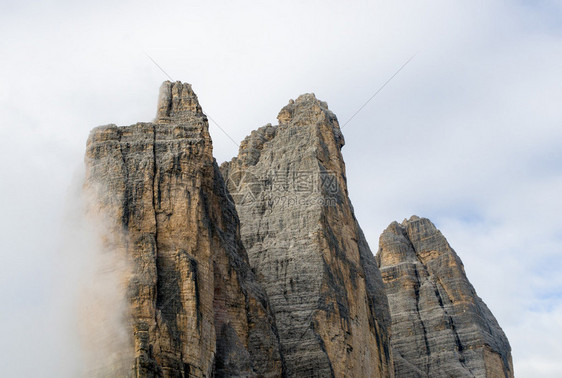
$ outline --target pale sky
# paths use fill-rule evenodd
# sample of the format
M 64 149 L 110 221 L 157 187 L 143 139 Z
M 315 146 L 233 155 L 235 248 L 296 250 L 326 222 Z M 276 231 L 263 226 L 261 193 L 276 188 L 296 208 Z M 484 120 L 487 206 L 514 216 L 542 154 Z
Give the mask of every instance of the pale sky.
M 277 113 L 291 99 L 309 91 L 328 103 L 343 125 L 409 57 L 416 56 L 342 131 L 347 142 L 342 151 L 346 161 L 349 189 L 355 212 L 374 253 L 378 247 L 378 237 L 390 222 L 415 215 L 429 217 L 442 231 L 465 264 L 467 275 L 510 339 L 517 377 L 562 377 L 562 175 L 562 3 L 558 1 L 283 1 L 150 2 L 142 1 L 28 1 L 0 0 L 0 114 L 1 200 L 0 299 L 0 376 L 73 376 L 72 359 L 77 342 L 67 319 L 75 276 L 80 276 L 83 263 L 71 264 L 60 251 L 68 238 L 72 191 L 77 191 L 89 129 L 106 123 L 125 125 L 154 119 L 159 85 L 167 78 L 144 53 L 150 55 L 173 79 L 192 83 L 203 108 L 237 143 L 259 126 L 276 122 Z M 237 154 L 237 146 L 211 122 L 214 155 L 219 163 Z

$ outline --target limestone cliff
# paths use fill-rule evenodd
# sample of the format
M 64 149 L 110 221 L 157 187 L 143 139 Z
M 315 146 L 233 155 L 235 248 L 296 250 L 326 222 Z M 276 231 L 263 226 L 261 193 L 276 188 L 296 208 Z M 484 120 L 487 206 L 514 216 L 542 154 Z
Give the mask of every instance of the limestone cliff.
M 355 217 L 348 193 L 345 166 L 341 152 L 344 142 L 336 116 L 311 93 L 299 97 L 280 110 L 277 126 L 267 125 L 254 131 L 241 144 L 238 156 L 218 167 L 214 160 L 207 119 L 190 84 L 165 82 L 161 88 L 155 121 L 122 127 L 111 125 L 94 128 L 87 142 L 85 191 L 93 198 L 91 208 L 105 220 L 104 242 L 112 252 L 127 258 L 129 269 L 121 278 L 127 283 L 125 333 L 129 335 L 133 358 L 124 362 L 118 353 L 95 373 L 99 376 L 172 377 L 309 377 L 417 377 L 468 376 L 513 377 L 509 343 L 498 324 L 466 278 L 461 261 L 438 230 L 427 220 L 414 217 L 402 224 L 392 223 L 381 236 L 378 257 L 373 256 Z
M 242 241 L 248 253 L 250 263 L 267 293 L 277 322 L 282 351 L 289 376 L 383 377 L 394 375 L 389 345 L 390 317 L 382 280 L 373 255 L 355 218 L 347 191 L 345 168 L 341 152 L 344 141 L 336 118 L 324 102 L 317 100 L 313 94 L 306 94 L 289 103 L 278 115 L 279 126 L 267 125 L 253 132 L 242 142 L 238 157 L 220 167 L 240 216 Z
M 131 259 L 132 273 L 128 280 L 128 298 L 132 328 L 130 332 L 135 354 L 131 367 L 132 375 L 140 377 L 162 376 L 167 377 L 233 376 L 281 376 L 283 371 L 277 332 L 266 294 L 257 282 L 248 264 L 247 254 L 239 238 L 239 221 L 234 207 L 228 197 L 223 179 L 213 158 L 207 120 L 189 84 L 165 82 L 161 88 L 157 117 L 153 123 L 139 123 L 124 128 L 112 125 L 95 128 L 91 133 L 87 144 L 86 163 L 87 170 L 86 189 L 93 193 L 97 208 L 112 225 L 116 245 Z
M 392 320 L 392 346 L 397 377 L 513 377 L 513 368 L 508 340 L 489 309 L 478 296 L 466 276 L 462 262 L 440 231 L 427 219 L 414 216 L 400 224 L 394 222 L 382 233 L 377 257 L 388 296 Z

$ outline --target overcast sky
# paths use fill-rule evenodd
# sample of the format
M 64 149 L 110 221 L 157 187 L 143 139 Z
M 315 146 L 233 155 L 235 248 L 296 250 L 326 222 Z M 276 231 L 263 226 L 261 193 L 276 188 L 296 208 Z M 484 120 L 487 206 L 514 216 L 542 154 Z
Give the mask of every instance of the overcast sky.
M 0 0 L 0 149 L 1 167 L 0 328 L 0 376 L 71 376 L 75 325 L 67 317 L 73 282 L 67 270 L 80 277 L 82 264 L 69 264 L 61 250 L 70 230 L 68 219 L 75 205 L 70 194 L 78 188 L 88 130 L 102 124 L 126 125 L 154 119 L 159 85 L 167 78 L 146 55 L 150 55 L 173 79 L 191 83 L 204 109 L 237 143 L 258 126 L 275 122 L 278 111 L 292 98 L 309 91 L 328 103 L 342 125 L 412 56 L 416 55 L 390 83 L 342 129 L 349 188 L 356 214 L 374 252 L 381 232 L 389 223 L 415 214 L 430 218 L 442 231 L 464 262 L 468 277 L 496 317 L 511 342 L 517 377 L 562 377 L 562 196 L 562 4 L 558 1 L 374 1 L 192 2 L 97 1 L 93 2 Z M 214 155 L 219 163 L 237 154 L 237 146 L 211 122 Z

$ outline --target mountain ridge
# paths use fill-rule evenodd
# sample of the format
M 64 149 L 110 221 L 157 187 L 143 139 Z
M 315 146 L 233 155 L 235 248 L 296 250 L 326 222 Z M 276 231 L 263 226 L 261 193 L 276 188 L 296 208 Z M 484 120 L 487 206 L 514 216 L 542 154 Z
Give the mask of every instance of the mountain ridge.
M 397 321 L 396 305 L 408 305 L 409 290 L 390 285 L 387 274 L 404 251 L 392 243 L 382 243 L 375 258 L 356 219 L 348 193 L 345 166 L 341 150 L 345 143 L 336 115 L 311 92 L 292 100 L 278 112 L 278 125 L 268 124 L 253 131 L 241 142 L 238 155 L 218 166 L 213 156 L 208 120 L 190 84 L 166 81 L 161 85 L 155 121 L 120 127 L 109 125 L 93 129 L 88 140 L 85 162 L 87 170 L 85 190 L 94 193 L 94 207 L 107 218 L 120 250 L 132 260 L 132 273 L 128 280 L 127 304 L 134 358 L 129 375 L 138 377 L 269 376 L 354 376 L 361 377 L 436 376 L 435 362 L 424 364 L 401 348 L 400 340 L 418 340 L 399 337 L 415 322 Z M 499 329 L 486 342 L 492 346 L 488 355 L 484 349 L 481 359 L 467 351 L 481 344 L 469 344 L 470 331 L 479 319 L 458 317 L 453 303 L 444 313 L 455 319 L 458 343 L 445 345 L 453 355 L 460 355 L 473 369 L 462 372 L 442 363 L 442 367 L 466 377 L 484 367 L 484 376 L 513 376 L 509 344 L 490 312 L 486 319 Z M 404 234 L 396 221 L 380 237 L 387 241 Z M 431 348 L 413 348 L 426 362 L 438 359 Z M 426 281 L 440 281 L 442 269 L 427 274 Z M 465 275 L 461 292 L 474 290 Z M 409 313 L 421 317 L 419 308 L 410 308 Z M 447 243 L 438 238 L 437 248 Z

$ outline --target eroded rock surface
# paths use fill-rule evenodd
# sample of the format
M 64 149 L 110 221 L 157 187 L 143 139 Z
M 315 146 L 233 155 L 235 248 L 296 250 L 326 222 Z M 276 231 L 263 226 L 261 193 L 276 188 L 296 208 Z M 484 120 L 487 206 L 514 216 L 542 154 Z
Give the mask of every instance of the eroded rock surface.
M 510 346 L 506 337 L 493 315 L 477 294 L 465 275 L 463 264 L 440 231 L 427 219 L 414 216 L 400 224 L 393 222 L 381 235 L 377 258 L 387 292 L 392 320 L 392 344 L 396 377 L 514 377 Z
M 134 355 L 131 361 L 116 363 L 99 376 L 171 377 L 235 376 L 252 377 L 427 377 L 464 376 L 513 377 L 509 343 L 498 324 L 466 278 L 461 261 L 438 230 L 428 220 L 414 217 L 400 224 L 393 222 L 381 236 L 379 251 L 375 259 L 356 220 L 349 198 L 341 149 L 345 143 L 335 115 L 312 94 L 303 95 L 280 110 L 277 126 L 268 125 L 254 131 L 241 144 L 238 157 L 218 168 L 213 158 L 207 118 L 189 84 L 165 82 L 162 86 L 155 121 L 123 127 L 110 125 L 92 130 L 87 145 L 85 191 L 93 196 L 93 209 L 103 217 L 107 227 L 104 241 L 112 252 L 124 255 L 130 264 L 122 279 L 127 282 L 127 330 Z
M 276 321 L 288 375 L 293 377 L 314 376 L 384 377 L 394 375 L 389 344 L 390 317 L 382 280 L 373 255 L 357 222 L 348 195 L 344 164 L 340 149 L 345 144 L 336 118 L 325 103 L 306 93 L 281 110 L 278 116 L 279 126 L 267 125 L 253 132 L 242 142 L 238 157 L 220 167 L 240 217 L 242 239 L 252 267 L 268 295 Z
M 128 127 L 106 126 L 93 129 L 88 140 L 86 158 L 86 190 L 93 193 L 98 210 L 112 224 L 115 242 L 131 261 L 131 275 L 128 279 L 128 298 L 132 328 L 130 332 L 135 353 L 131 366 L 131 374 L 140 377 L 162 376 L 168 377 L 235 376 L 282 376 L 283 368 L 277 332 L 266 294 L 256 280 L 248 264 L 247 256 L 239 236 L 239 221 L 234 207 L 228 197 L 223 179 L 213 158 L 207 120 L 189 84 L 165 82 L 161 88 L 157 117 L 153 123 L 138 123 Z

